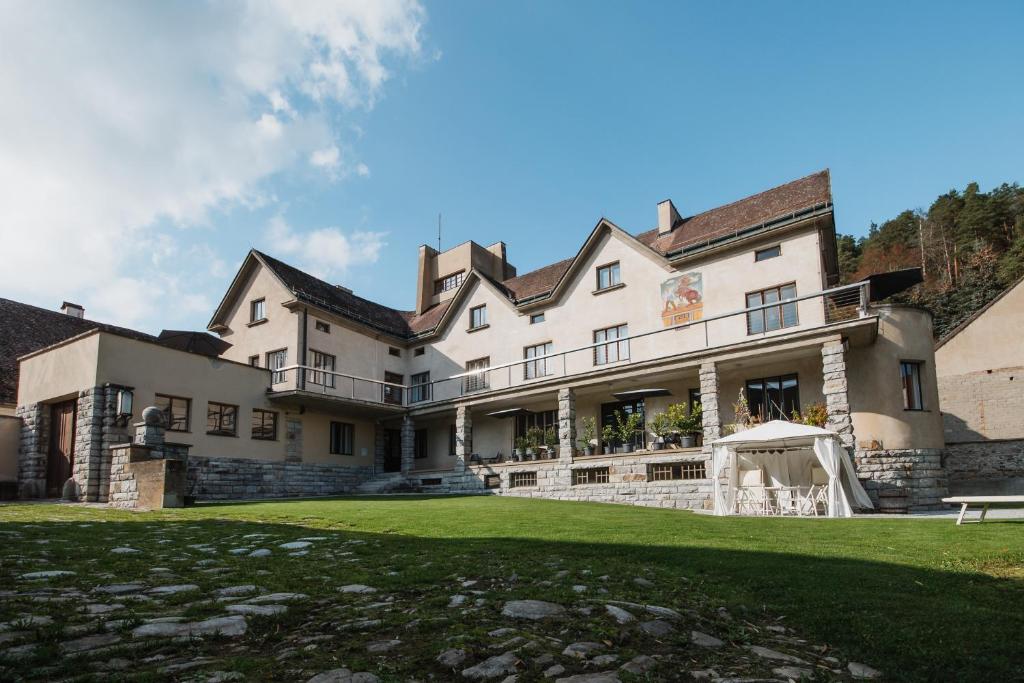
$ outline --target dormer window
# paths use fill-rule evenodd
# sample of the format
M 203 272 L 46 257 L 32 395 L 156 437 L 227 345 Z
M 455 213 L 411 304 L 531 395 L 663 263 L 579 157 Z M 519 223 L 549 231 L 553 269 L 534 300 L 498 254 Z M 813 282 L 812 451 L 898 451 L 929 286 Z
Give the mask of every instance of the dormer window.
M 458 288 L 462 284 L 465 274 L 464 270 L 459 272 L 447 275 L 435 281 L 434 291 L 435 295 Z
M 480 305 L 470 309 L 470 314 L 469 329 L 474 330 L 483 328 L 487 326 L 487 314 L 486 305 Z
M 598 267 L 596 272 L 597 280 L 597 291 L 606 290 L 617 286 L 621 284 L 620 266 L 619 262 L 616 262 Z
M 261 322 L 266 320 L 266 316 L 265 299 L 261 298 L 260 299 L 254 300 L 250 302 L 250 322 L 252 323 Z

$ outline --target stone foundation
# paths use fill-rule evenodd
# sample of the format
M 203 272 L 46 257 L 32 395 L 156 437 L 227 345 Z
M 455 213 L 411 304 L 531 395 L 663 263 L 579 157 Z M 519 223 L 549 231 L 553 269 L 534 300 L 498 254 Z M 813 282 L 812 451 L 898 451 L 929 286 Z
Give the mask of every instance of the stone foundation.
M 1015 440 L 982 441 L 948 444 L 945 466 L 949 481 L 950 495 L 1024 495 L 1024 438 Z
M 684 509 L 711 509 L 711 480 L 707 478 L 681 480 L 649 481 L 648 466 L 663 463 L 704 463 L 706 472 L 711 462 L 700 452 L 669 452 L 662 454 L 650 454 L 609 458 L 578 459 L 574 462 L 551 460 L 492 466 L 472 466 L 464 473 L 450 471 L 409 473 L 406 480 L 417 489 L 425 492 L 464 493 L 479 493 L 560 500 L 601 502 Z M 609 471 L 609 481 L 605 483 L 574 484 L 575 470 L 606 467 Z M 536 486 L 513 486 L 514 473 L 536 473 Z M 499 477 L 498 488 L 487 488 L 487 477 Z
M 200 500 L 230 500 L 234 499 L 321 496 L 344 494 L 352 492 L 362 483 L 373 476 L 372 468 L 230 458 L 205 457 L 193 454 L 189 456 L 188 475 L 188 493 Z
M 943 451 L 939 449 L 905 449 L 901 450 L 857 450 L 855 457 L 855 465 L 858 477 L 875 505 L 878 513 L 900 513 L 944 509 L 949 507 L 941 503 L 941 498 L 948 495 L 946 474 L 943 468 Z

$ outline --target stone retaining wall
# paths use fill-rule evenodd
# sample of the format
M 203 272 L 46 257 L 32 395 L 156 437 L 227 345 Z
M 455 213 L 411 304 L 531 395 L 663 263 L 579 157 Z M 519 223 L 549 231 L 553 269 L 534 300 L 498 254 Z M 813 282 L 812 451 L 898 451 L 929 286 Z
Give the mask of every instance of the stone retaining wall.
M 948 476 L 951 495 L 1024 495 L 1024 438 L 1014 440 L 988 441 L 948 444 L 945 465 Z
M 943 468 L 943 451 L 939 449 L 907 449 L 903 450 L 857 450 L 855 458 L 857 475 L 876 507 L 876 512 L 889 513 L 903 513 L 947 508 L 941 502 L 941 498 L 948 495 L 946 474 Z
M 188 477 L 188 493 L 200 500 L 224 500 L 254 498 L 295 497 L 337 495 L 351 492 L 373 475 L 372 468 L 230 458 L 205 457 L 193 454 L 189 456 Z

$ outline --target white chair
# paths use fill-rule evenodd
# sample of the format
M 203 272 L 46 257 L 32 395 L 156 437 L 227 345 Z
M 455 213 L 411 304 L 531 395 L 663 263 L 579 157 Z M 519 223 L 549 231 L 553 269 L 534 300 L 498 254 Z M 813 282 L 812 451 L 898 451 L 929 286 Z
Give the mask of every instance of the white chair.
M 742 469 L 738 471 L 737 514 L 762 515 L 769 514 L 769 510 L 773 508 L 765 489 L 762 469 Z

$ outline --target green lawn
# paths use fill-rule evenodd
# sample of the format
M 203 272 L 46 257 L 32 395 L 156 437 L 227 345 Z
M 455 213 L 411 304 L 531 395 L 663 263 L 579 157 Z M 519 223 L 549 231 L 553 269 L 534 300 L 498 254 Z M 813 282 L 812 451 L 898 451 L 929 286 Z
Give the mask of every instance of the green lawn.
M 182 510 L 142 513 L 68 506 L 0 505 L 0 591 L 0 621 L 18 620 L 29 613 L 53 615 L 55 622 L 34 632 L 42 647 L 22 660 L 7 659 L 8 675 L 53 677 L 83 670 L 60 656 L 61 625 L 81 622 L 58 603 L 27 601 L 26 591 L 46 586 L 85 593 L 103 583 L 138 580 L 155 586 L 151 566 L 169 567 L 176 577 L 162 583 L 196 583 L 205 591 L 219 586 L 252 583 L 268 591 L 298 591 L 309 595 L 310 603 L 281 616 L 254 621 L 242 644 L 188 643 L 193 657 L 219 655 L 218 667 L 252 677 L 285 680 L 339 666 L 376 673 L 383 680 L 405 680 L 412 675 L 451 678 L 433 661 L 438 652 L 455 644 L 471 653 L 466 666 L 501 651 L 489 651 L 485 631 L 501 625 L 500 606 L 507 599 L 534 598 L 569 606 L 596 605 L 601 609 L 548 633 L 571 643 L 576 638 L 597 640 L 624 658 L 647 653 L 665 657 L 649 680 L 688 679 L 688 670 L 716 663 L 721 675 L 731 660 L 719 652 L 717 663 L 688 645 L 689 627 L 654 644 L 607 622 L 601 601 L 613 599 L 672 607 L 736 647 L 766 637 L 765 624 L 786 625 L 811 645 L 825 645 L 840 662 L 861 661 L 883 671 L 886 680 L 1024 680 L 1024 522 L 996 520 L 958 528 L 949 520 L 889 519 L 825 520 L 718 518 L 668 510 L 497 497 L 418 497 L 410 496 L 205 505 Z M 395 598 L 376 632 L 360 639 L 348 632 L 353 619 L 379 607 L 338 595 L 337 586 L 364 582 Z M 195 620 L 222 613 L 222 604 L 178 594 L 159 608 Z M 146 671 L 157 680 L 159 658 L 149 665 L 127 636 L 109 651 L 130 652 L 131 672 Z M 365 652 L 367 638 L 403 639 L 402 657 L 374 657 Z M 144 603 L 129 605 L 121 632 L 158 613 Z M 317 537 L 305 556 L 290 556 L 278 544 L 307 536 Z M 19 575 L 45 569 L 74 570 L 75 575 L 28 583 Z M 462 591 L 481 604 L 465 611 L 448 609 L 449 596 Z M 272 557 L 254 558 L 227 553 L 232 546 L 271 548 Z M 523 681 L 538 678 L 540 665 L 523 656 Z M 124 545 L 143 552 L 113 555 L 109 550 Z M 816 680 L 831 680 L 832 674 L 818 666 Z M 268 539 L 244 539 L 252 533 L 272 534 Z

